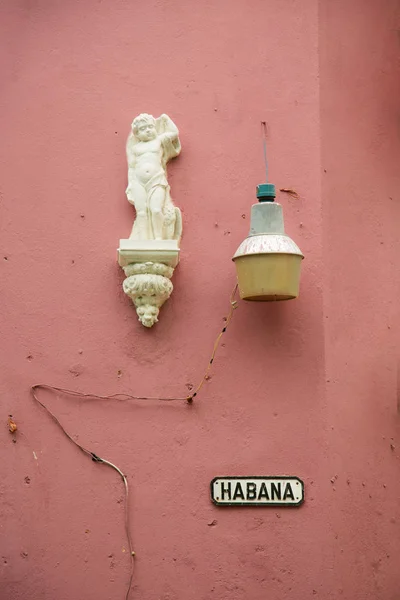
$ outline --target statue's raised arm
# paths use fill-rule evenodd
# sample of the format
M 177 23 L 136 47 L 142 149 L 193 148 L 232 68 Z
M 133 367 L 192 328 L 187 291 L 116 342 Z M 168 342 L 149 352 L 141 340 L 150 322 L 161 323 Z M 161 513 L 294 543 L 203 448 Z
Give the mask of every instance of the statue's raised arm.
M 181 146 L 179 138 L 179 132 L 177 127 L 170 117 L 166 114 L 162 114 L 159 118 L 156 119 L 156 128 L 161 140 L 162 140 L 167 147 L 169 141 L 172 147 L 168 151 L 168 147 L 166 150 L 167 155 L 171 154 L 170 158 L 167 158 L 167 161 L 174 157 L 179 155 L 181 151 Z

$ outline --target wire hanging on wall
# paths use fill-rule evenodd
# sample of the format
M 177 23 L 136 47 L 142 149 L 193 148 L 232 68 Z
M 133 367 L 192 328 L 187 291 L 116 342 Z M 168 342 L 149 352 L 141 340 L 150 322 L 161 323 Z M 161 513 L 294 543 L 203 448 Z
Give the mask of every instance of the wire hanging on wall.
M 267 137 L 267 124 L 265 121 L 261 121 L 262 132 L 263 138 L 263 149 L 265 168 L 266 178 L 266 182 L 268 182 L 268 169 L 267 148 L 267 141 L 266 143 Z
M 191 394 L 181 397 L 157 397 L 137 396 L 129 394 L 96 395 L 97 394 L 83 393 L 77 391 L 45 384 L 36 384 L 31 387 L 31 391 L 33 398 L 50 416 L 68 439 L 93 461 L 108 466 L 117 472 L 123 481 L 125 493 L 125 528 L 128 544 L 131 564 L 130 575 L 125 600 L 128 600 L 131 592 L 134 573 L 134 562 L 135 552 L 133 549 L 133 544 L 130 526 L 129 513 L 129 489 L 127 477 L 116 465 L 105 459 L 100 457 L 76 441 L 67 431 L 53 412 L 44 403 L 39 400 L 38 395 L 38 390 L 46 390 L 82 399 L 133 400 L 158 401 L 168 402 L 179 401 L 183 401 L 191 404 L 200 391 L 208 377 L 210 371 L 212 367 L 222 336 L 226 331 L 232 319 L 234 311 L 238 304 L 235 298 L 238 287 L 236 283 L 230 297 L 230 309 L 228 314 L 225 318 L 225 324 L 223 328 L 219 333 L 214 343 L 212 353 L 202 378 Z

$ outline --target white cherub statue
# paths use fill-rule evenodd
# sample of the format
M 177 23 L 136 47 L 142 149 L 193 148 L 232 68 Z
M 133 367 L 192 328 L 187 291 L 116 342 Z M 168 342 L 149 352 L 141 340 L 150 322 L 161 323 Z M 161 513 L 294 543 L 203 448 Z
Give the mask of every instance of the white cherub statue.
M 180 210 L 172 203 L 167 176 L 166 166 L 168 161 L 180 154 L 181 148 L 178 129 L 171 119 L 165 113 L 156 119 L 152 116 L 144 113 L 136 117 L 132 123 L 132 129 L 127 141 L 128 183 L 126 194 L 129 202 L 135 206 L 136 212 L 136 218 L 131 232 L 130 239 L 141 240 L 175 240 L 179 242 L 182 231 L 182 222 Z

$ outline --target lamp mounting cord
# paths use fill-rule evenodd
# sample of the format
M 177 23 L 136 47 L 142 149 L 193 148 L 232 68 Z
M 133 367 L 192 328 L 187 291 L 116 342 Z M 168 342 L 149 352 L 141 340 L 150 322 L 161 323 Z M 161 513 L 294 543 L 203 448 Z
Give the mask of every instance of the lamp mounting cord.
M 267 142 L 266 144 L 267 136 L 267 124 L 265 121 L 261 121 L 262 134 L 263 142 L 263 149 L 265 166 L 266 178 L 266 183 L 268 183 L 268 170 L 267 149 Z
M 182 401 L 191 404 L 200 391 L 208 377 L 210 371 L 221 339 L 232 319 L 233 313 L 237 306 L 237 302 L 235 298 L 238 286 L 236 284 L 230 297 L 230 309 L 225 321 L 224 327 L 219 333 L 214 343 L 212 353 L 202 378 L 194 390 L 189 396 L 179 397 L 156 397 L 136 396 L 129 394 L 100 395 L 85 393 L 45 384 L 36 384 L 31 387 L 32 398 L 46 411 L 68 439 L 94 462 L 103 464 L 111 468 L 117 472 L 123 481 L 125 493 L 125 530 L 128 543 L 131 564 L 130 575 L 125 600 L 129 600 L 130 593 L 132 589 L 133 578 L 134 574 L 134 563 L 135 551 L 134 553 L 129 518 L 129 490 L 127 476 L 113 463 L 105 459 L 100 457 L 76 441 L 67 431 L 55 415 L 44 403 L 40 401 L 37 394 L 39 390 L 47 390 L 56 393 L 80 399 L 119 400 L 131 400 L 164 401 L 168 402 L 177 401 Z

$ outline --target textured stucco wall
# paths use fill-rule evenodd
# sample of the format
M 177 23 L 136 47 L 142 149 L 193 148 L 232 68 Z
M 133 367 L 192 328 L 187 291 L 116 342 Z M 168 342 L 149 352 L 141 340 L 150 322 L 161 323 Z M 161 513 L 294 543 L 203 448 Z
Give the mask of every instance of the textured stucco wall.
M 117 474 L 83 456 L 30 399 L 29 385 L 40 382 L 101 394 L 185 395 L 201 376 L 227 309 L 235 277 L 231 256 L 247 232 L 255 187 L 264 177 L 260 121 L 269 122 L 270 179 L 278 186 L 297 189 L 299 200 L 280 194 L 287 230 L 306 255 L 299 300 L 274 305 L 240 304 L 217 356 L 212 374 L 195 405 L 69 400 L 44 393 L 42 397 L 81 444 L 118 465 L 127 474 L 131 488 L 131 522 L 137 556 L 133 597 L 148 600 L 248 599 L 397 600 L 399 539 L 399 418 L 396 412 L 396 328 L 398 188 L 398 86 L 394 69 L 398 45 L 396 3 L 299 0 L 197 2 L 56 1 L 19 2 L 8 0 L 2 3 L 0 148 L 2 341 L 0 511 L 0 600 L 99 600 L 124 598 L 130 568 L 123 525 L 123 489 Z M 184 151 L 169 167 L 173 196 L 184 217 L 181 262 L 173 278 L 175 290 L 152 331 L 142 328 L 121 288 L 123 274 L 115 262 L 118 240 L 129 233 L 133 215 L 124 195 L 126 181 L 125 142 L 131 118 L 141 111 L 169 114 L 179 126 Z M 299 509 L 216 509 L 209 500 L 209 482 L 215 475 L 296 474 L 306 482 L 306 503 Z M 4 423 L 11 412 L 20 428 L 14 445 Z
M 332 598 L 395 600 L 400 597 L 399 565 L 400 513 L 399 487 L 400 415 L 397 411 L 397 367 L 400 356 L 399 320 L 400 262 L 399 131 L 399 53 L 400 7 L 397 2 L 339 2 L 321 2 L 320 21 L 321 130 L 322 150 L 322 188 L 324 224 L 324 266 L 326 397 L 329 425 L 326 438 L 334 483 L 331 496 L 332 549 L 335 577 Z

